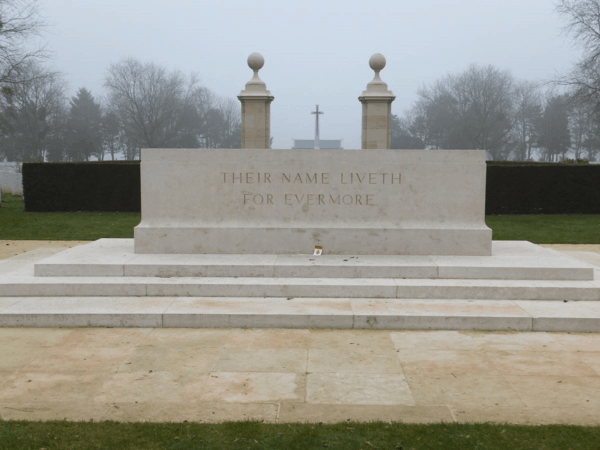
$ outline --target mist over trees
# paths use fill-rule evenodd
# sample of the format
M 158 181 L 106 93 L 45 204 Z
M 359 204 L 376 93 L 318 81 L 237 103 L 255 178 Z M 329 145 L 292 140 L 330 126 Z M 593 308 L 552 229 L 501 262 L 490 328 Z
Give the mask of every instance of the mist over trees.
M 126 58 L 112 64 L 105 70 L 103 91 L 93 93 L 83 85 L 69 99 L 65 75 L 47 68 L 48 53 L 32 44 L 44 28 L 36 0 L 0 0 L 0 160 L 74 161 L 140 159 L 140 148 L 239 148 L 241 144 L 241 124 L 240 103 L 234 98 L 221 98 L 200 83 L 198 75 L 168 69 L 155 63 Z M 565 160 L 600 160 L 600 0 L 559 0 L 555 9 L 565 22 L 564 31 L 583 52 L 583 56 L 568 73 L 550 83 L 537 80 L 519 80 L 508 71 L 493 65 L 471 65 L 461 72 L 446 75 L 418 89 L 415 103 L 407 110 L 392 117 L 391 146 L 397 149 L 484 149 L 492 160 L 536 160 L 550 162 Z
M 77 161 L 126 159 L 131 160 L 140 159 L 140 148 L 239 148 L 241 144 L 241 114 L 238 100 L 219 97 L 207 88 L 200 85 L 196 75 L 186 76 L 177 70 L 169 72 L 166 68 L 151 62 L 144 63 L 134 58 L 126 58 L 112 65 L 106 70 L 103 96 L 95 97 L 86 87 L 80 87 L 75 96 L 68 100 L 64 75 L 50 71 L 37 61 L 31 59 L 19 67 L 20 82 L 10 82 L 10 89 L 0 90 L 0 160 L 17 161 Z
M 58 75 L 47 71 L 39 65 L 33 62 L 29 62 L 19 69 L 24 77 L 23 81 L 13 84 L 10 90 L 3 90 L 0 97 L 0 159 L 4 157 L 10 161 L 22 161 L 28 159 L 43 159 L 58 146 L 62 146 L 66 117 L 65 84 L 63 79 Z
M 418 89 L 416 102 L 402 117 L 394 116 L 392 120 L 392 148 L 403 149 L 485 149 L 489 160 L 538 160 L 546 162 L 556 162 L 569 159 L 594 161 L 600 154 L 599 115 L 573 92 L 558 94 L 553 87 L 527 80 L 517 80 L 508 72 L 490 65 L 486 66 L 471 65 L 463 73 L 447 75 Z
M 429 85 L 425 85 L 417 92 L 418 98 L 411 108 L 402 115 L 392 117 L 392 147 L 399 149 L 485 149 L 490 160 L 538 160 L 548 162 L 567 160 L 582 160 L 595 161 L 600 159 L 600 0 L 560 0 L 555 9 L 565 22 L 564 32 L 573 38 L 575 46 L 583 49 L 583 55 L 570 72 L 547 84 L 533 80 L 517 80 L 508 72 L 493 66 L 472 65 L 462 73 L 446 75 Z M 559 94 L 556 90 L 557 86 L 563 89 Z

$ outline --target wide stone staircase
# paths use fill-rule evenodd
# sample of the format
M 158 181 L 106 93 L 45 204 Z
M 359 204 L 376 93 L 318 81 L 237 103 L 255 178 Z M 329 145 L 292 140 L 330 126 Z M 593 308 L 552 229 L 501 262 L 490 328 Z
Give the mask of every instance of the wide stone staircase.
M 92 243 L 72 248 L 0 276 L 0 326 L 44 326 L 235 327 L 297 327 L 419 329 L 474 329 L 495 330 L 600 331 L 600 290 L 599 267 L 528 242 L 514 241 L 494 241 L 492 256 L 288 255 L 263 254 L 259 255 L 134 254 L 133 239 L 101 239 Z

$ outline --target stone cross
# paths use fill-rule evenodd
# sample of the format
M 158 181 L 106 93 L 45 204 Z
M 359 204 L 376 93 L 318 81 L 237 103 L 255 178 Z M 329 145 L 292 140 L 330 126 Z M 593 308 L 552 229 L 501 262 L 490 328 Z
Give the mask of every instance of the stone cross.
M 325 112 L 320 112 L 319 109 L 319 105 L 316 105 L 316 111 L 310 113 L 316 115 L 315 132 L 314 150 L 315 149 L 320 149 L 319 130 L 319 115 L 325 114 L 323 113 Z

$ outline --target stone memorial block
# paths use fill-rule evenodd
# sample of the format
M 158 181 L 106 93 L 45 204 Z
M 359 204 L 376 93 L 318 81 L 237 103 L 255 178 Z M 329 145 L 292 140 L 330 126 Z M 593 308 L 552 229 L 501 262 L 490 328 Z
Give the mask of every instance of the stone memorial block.
M 135 229 L 135 253 L 278 254 L 312 254 L 316 245 L 323 246 L 323 254 L 389 255 L 491 255 L 492 231 L 485 225 L 485 152 L 472 150 L 435 151 L 370 149 L 362 150 L 189 149 L 143 149 L 141 167 L 142 221 Z

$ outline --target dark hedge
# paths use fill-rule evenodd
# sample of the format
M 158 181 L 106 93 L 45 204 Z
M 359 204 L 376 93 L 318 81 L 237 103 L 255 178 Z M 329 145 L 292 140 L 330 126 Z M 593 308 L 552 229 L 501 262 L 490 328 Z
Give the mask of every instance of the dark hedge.
M 486 201 L 486 215 L 515 214 L 600 214 L 600 165 L 580 164 L 536 163 L 493 163 L 487 164 Z
M 600 214 L 600 165 L 520 162 L 489 162 L 487 166 L 486 215 L 517 214 Z M 23 181 L 26 212 L 100 211 L 105 212 L 139 212 L 141 208 L 140 177 L 140 161 L 110 161 L 104 162 L 48 163 L 23 163 Z
M 85 211 L 110 212 L 139 212 L 141 208 L 140 161 L 94 161 L 96 162 L 23 163 L 23 186 L 25 206 L 25 212 L 62 212 Z

